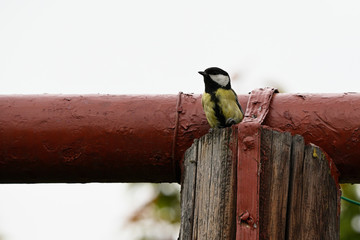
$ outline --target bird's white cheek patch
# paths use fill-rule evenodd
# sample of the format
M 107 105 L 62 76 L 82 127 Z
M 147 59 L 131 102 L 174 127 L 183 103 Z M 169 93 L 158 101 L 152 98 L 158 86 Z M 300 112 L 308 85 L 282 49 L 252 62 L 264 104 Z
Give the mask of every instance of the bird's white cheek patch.
M 221 86 L 225 87 L 229 82 L 230 81 L 229 77 L 221 74 L 213 75 L 209 74 L 210 78 Z

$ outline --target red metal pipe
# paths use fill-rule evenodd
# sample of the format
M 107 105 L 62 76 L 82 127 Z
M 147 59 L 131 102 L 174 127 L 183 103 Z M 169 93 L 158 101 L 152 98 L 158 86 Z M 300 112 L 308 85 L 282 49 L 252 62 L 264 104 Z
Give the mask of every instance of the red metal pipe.
M 61 182 L 168 182 L 178 181 L 180 176 L 179 165 L 183 152 L 192 144 L 192 140 L 206 134 L 209 128 L 202 110 L 200 96 L 196 95 L 182 94 L 178 95 L 132 96 L 97 95 L 76 96 L 58 95 L 28 95 L 0 96 L 0 183 Z M 303 135 L 306 141 L 319 145 L 333 158 L 340 172 L 340 181 L 345 182 L 360 182 L 360 162 L 359 131 L 360 119 L 360 94 L 276 94 L 273 98 L 270 109 L 264 123 L 269 126 L 294 133 Z M 238 97 L 243 107 L 247 105 L 248 95 Z
M 270 110 L 263 124 L 276 128 L 296 134 L 302 135 L 307 143 L 312 143 L 317 145 L 321 148 L 333 159 L 340 174 L 339 181 L 345 183 L 360 183 L 360 93 L 344 93 L 340 94 L 278 94 L 274 95 Z
M 92 95 L 82 96 L 20 95 L 18 96 L 0 96 L 0 182 L 128 182 L 149 182 L 176 181 L 177 176 L 175 171 L 179 157 L 175 156 L 174 150 L 179 151 L 174 145 L 177 141 L 182 142 L 183 136 L 179 135 L 175 139 L 176 132 L 177 105 L 179 110 L 187 105 L 184 95 L 138 96 Z M 188 124 L 179 123 L 179 128 Z M 203 116 L 199 110 L 195 115 Z M 196 133 L 193 137 L 200 137 Z M 197 116 L 195 123 L 199 120 Z M 202 128 L 206 128 L 205 123 Z

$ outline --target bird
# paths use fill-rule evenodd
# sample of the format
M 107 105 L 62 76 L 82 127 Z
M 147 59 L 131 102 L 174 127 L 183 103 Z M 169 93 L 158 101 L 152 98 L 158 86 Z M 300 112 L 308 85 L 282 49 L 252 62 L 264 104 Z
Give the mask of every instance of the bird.
M 208 122 L 211 128 L 222 128 L 229 127 L 242 121 L 244 115 L 241 106 L 238 101 L 236 92 L 231 88 L 231 83 L 229 74 L 225 71 L 217 67 L 211 67 L 203 71 L 197 72 L 202 75 L 204 80 L 205 86 L 205 91 L 202 96 L 202 106 L 206 116 Z

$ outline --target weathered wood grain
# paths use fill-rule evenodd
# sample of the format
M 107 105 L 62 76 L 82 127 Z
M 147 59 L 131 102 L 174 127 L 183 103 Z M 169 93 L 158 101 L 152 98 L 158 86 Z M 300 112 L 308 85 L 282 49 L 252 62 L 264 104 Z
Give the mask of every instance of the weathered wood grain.
M 261 197 L 260 198 L 260 232 L 263 239 L 276 239 L 278 240 L 285 239 L 286 221 L 289 177 L 290 175 L 290 164 L 291 144 L 292 138 L 290 133 L 280 133 L 275 131 L 263 130 L 262 132 L 261 153 L 262 157 L 261 166 L 262 172 L 260 180 L 261 184 L 260 193 Z
M 198 140 L 195 140 L 191 148 L 188 149 L 185 154 L 183 183 L 181 185 L 181 216 L 180 235 L 180 239 L 191 239 L 192 235 L 193 224 L 195 204 L 195 199 L 196 177 L 196 166 L 197 160 Z
M 226 129 L 216 129 L 195 142 L 191 148 L 187 150 L 184 160 L 185 171 L 182 186 L 182 197 L 181 201 L 182 207 L 182 218 L 180 240 L 191 239 L 215 239 L 221 239 L 226 240 L 234 239 L 235 233 L 235 218 L 236 210 L 235 206 L 236 172 L 236 160 L 232 159 L 234 155 L 230 149 L 234 139 L 231 128 Z
M 260 129 L 261 138 L 260 159 L 254 159 L 260 162 L 259 176 L 260 180 L 259 224 L 260 230 L 260 239 L 288 240 L 329 239 L 339 239 L 339 221 L 338 208 L 339 204 L 338 185 L 331 174 L 328 161 L 319 148 L 313 145 L 305 145 L 303 138 L 298 135 L 292 136 L 288 133 L 282 133 L 264 127 Z M 184 173 L 182 181 L 181 199 L 182 213 L 180 240 L 194 239 L 199 240 L 222 240 L 235 239 L 236 223 L 236 163 L 237 151 L 247 151 L 243 149 L 237 150 L 237 132 L 233 129 L 217 129 L 194 142 L 193 146 L 186 151 L 184 159 Z
M 304 158 L 302 176 L 302 185 L 298 184 L 295 179 L 294 186 L 301 189 L 296 191 L 302 191 L 300 206 L 296 205 L 291 205 L 290 208 L 296 208 L 295 215 L 302 220 L 299 232 L 292 231 L 294 234 L 288 238 L 291 239 L 327 239 L 331 240 L 339 239 L 339 218 L 337 215 L 338 203 L 337 188 L 335 182 L 330 173 L 328 162 L 324 155 L 319 148 L 313 145 L 306 145 L 304 151 Z M 291 229 L 293 225 L 288 225 L 289 229 Z
M 298 187 L 303 185 L 303 173 L 304 151 L 305 145 L 303 137 L 295 135 L 292 140 L 292 147 L 291 156 L 292 160 L 290 164 L 290 175 L 289 192 L 290 192 L 288 200 L 288 207 L 287 222 L 288 226 L 292 226 L 286 228 L 286 239 L 295 239 L 300 236 L 299 232 L 303 223 L 302 217 L 298 215 L 302 210 L 301 200 L 303 192 L 301 187 Z
M 337 213 L 339 200 L 338 195 L 338 186 L 331 175 L 328 161 L 319 148 L 313 145 L 305 145 L 302 137 L 298 135 L 292 136 L 288 133 L 280 133 L 266 128 L 262 129 L 261 146 L 260 207 L 260 239 L 274 239 L 278 240 L 285 239 L 300 239 L 304 240 L 313 239 L 339 239 L 339 217 Z

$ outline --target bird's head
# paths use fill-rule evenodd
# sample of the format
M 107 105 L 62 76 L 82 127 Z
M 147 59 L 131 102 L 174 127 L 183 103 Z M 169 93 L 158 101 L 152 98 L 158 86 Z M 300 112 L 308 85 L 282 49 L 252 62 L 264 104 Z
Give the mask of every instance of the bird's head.
M 199 71 L 198 73 L 202 75 L 204 78 L 205 87 L 207 88 L 216 89 L 220 87 L 223 88 L 227 88 L 227 89 L 231 88 L 229 74 L 225 71 L 217 67 L 212 67 L 208 68 L 204 71 Z

